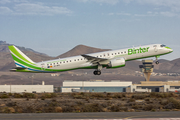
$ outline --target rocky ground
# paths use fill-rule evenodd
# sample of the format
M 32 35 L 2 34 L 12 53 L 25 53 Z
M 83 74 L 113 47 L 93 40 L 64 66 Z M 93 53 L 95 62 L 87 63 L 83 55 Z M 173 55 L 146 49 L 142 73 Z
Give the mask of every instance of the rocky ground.
M 48 93 L 36 94 L 30 93 L 16 94 L 18 93 L 13 94 L 1 93 L 0 96 L 0 113 L 45 113 L 68 112 L 131 112 L 152 111 L 152 112 L 159 111 L 180 111 L 180 94 L 178 93 Z

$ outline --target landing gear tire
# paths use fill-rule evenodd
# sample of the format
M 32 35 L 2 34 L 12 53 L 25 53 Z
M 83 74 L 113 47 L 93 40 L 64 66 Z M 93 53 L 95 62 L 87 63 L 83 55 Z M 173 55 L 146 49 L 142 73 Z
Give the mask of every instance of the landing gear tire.
M 154 62 L 157 64 L 159 64 L 159 61 Z
M 93 72 L 95 76 L 96 75 L 101 75 L 101 71 L 96 70 L 96 71 Z

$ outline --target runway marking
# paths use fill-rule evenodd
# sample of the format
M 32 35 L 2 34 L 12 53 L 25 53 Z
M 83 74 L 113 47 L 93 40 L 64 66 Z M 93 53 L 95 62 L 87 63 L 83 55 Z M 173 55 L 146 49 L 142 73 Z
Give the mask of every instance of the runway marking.
M 180 120 L 180 118 L 138 118 L 136 119 L 65 119 L 68 120 Z M 61 119 L 50 119 L 53 120 L 63 120 Z
M 136 119 L 65 119 L 68 120 L 180 120 L 180 118 L 138 118 Z M 53 120 L 63 120 L 61 119 L 50 119 Z

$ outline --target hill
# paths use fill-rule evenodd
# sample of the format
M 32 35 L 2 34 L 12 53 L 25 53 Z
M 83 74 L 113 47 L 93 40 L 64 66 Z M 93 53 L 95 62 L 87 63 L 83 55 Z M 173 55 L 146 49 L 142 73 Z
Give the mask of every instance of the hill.
M 65 53 L 56 57 L 57 58 L 61 58 L 74 56 L 79 55 L 92 53 L 106 51 L 111 50 L 109 49 L 103 49 L 91 47 L 83 45 L 79 45 L 77 46 Z
M 16 66 L 15 65 L 11 55 L 7 46 L 12 45 L 0 40 L 0 84 L 41 84 L 42 81 L 45 81 L 46 84 L 52 84 L 56 86 L 60 86 L 62 81 L 67 80 L 105 80 L 107 81 L 112 80 L 133 81 L 133 83 L 138 83 L 139 81 L 143 81 L 146 79 L 142 76 L 135 76 L 135 71 L 139 71 L 139 65 L 143 63 L 139 60 L 130 61 L 126 62 L 126 66 L 121 68 L 113 69 L 102 69 L 102 74 L 99 76 L 94 76 L 93 73 L 94 69 L 87 70 L 76 70 L 58 73 L 56 75 L 58 76 L 53 77 L 52 78 L 51 73 L 16 73 L 9 72 L 9 68 L 10 69 Z M 37 52 L 29 48 L 22 47 L 16 46 L 30 58 L 34 61 L 37 62 L 59 58 L 74 56 L 78 55 L 91 53 L 105 51 L 109 50 L 110 49 L 105 49 L 95 48 L 83 45 L 79 45 L 65 53 L 56 57 L 51 57 L 42 53 Z M 160 60 L 160 64 L 159 65 L 155 65 L 154 71 L 157 72 L 179 72 L 180 74 L 180 58 L 172 61 L 164 60 Z M 161 80 L 178 79 L 178 77 L 153 77 L 152 75 L 151 80 L 157 81 L 155 80 Z

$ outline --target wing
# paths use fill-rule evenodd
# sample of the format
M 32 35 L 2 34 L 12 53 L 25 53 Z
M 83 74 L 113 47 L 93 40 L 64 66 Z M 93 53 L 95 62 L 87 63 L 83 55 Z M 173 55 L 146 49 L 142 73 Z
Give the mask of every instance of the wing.
M 90 62 L 94 64 L 95 63 L 99 63 L 105 61 L 109 60 L 108 59 L 95 57 L 87 55 L 83 54 L 85 55 L 80 55 L 83 56 L 85 58 Z

